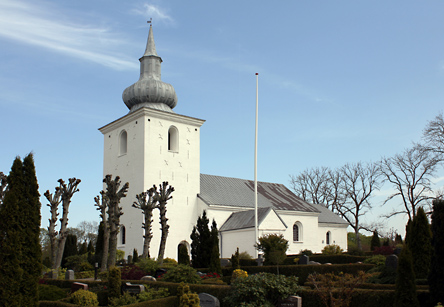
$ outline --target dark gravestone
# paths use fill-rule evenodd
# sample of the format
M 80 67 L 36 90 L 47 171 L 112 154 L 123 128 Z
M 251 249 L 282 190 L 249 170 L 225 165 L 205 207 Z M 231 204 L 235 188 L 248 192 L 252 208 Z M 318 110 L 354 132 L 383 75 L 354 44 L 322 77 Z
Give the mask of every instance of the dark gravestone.
M 197 296 L 199 296 L 200 302 L 200 306 L 203 307 L 220 307 L 220 303 L 218 299 L 218 298 L 206 293 L 201 293 Z
M 386 257 L 385 266 L 388 267 L 392 268 L 396 270 L 397 269 L 398 261 L 398 256 L 397 256 L 393 254 Z
M 309 256 L 305 255 L 302 255 L 299 260 L 299 264 L 306 265 L 309 263 Z
M 221 258 L 220 261 L 221 261 L 221 265 L 222 267 L 226 267 L 231 266 L 231 264 L 230 260 L 225 258 Z
M 71 288 L 71 292 L 74 292 L 81 289 L 84 290 L 88 290 L 88 285 L 83 283 L 75 282 L 73 284 L 72 282 Z
M 126 283 L 124 286 L 123 291 L 126 292 L 127 292 L 132 295 L 137 295 L 144 291 L 145 291 L 145 286 L 140 284 L 136 284 Z
M 133 256 L 132 255 L 128 255 L 127 259 L 127 263 L 130 264 L 133 262 Z
M 287 299 L 283 300 L 280 301 L 277 305 L 277 307 L 302 307 L 302 298 L 298 296 L 289 296 Z
M 51 272 L 49 272 L 49 278 L 54 279 L 58 279 L 58 270 L 51 270 Z
M 72 270 L 67 270 L 65 273 L 65 280 L 74 280 L 74 271 Z
M 167 271 L 166 269 L 160 269 L 156 270 L 154 277 L 157 279 L 160 276 L 164 275 Z

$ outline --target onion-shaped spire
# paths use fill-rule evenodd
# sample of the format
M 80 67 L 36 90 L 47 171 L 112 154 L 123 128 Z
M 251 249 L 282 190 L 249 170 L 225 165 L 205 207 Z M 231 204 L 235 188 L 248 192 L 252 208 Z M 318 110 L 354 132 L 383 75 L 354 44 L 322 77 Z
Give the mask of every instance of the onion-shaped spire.
M 161 110 L 171 112 L 173 108 L 177 105 L 177 97 L 174 88 L 171 84 L 165 83 L 161 81 L 161 65 L 162 59 L 157 54 L 154 41 L 152 26 L 150 26 L 146 49 L 144 55 L 139 59 L 140 63 L 140 77 L 138 81 L 124 90 L 122 97 L 125 104 L 130 110 L 130 112 L 134 111 L 142 107 L 147 107 Z

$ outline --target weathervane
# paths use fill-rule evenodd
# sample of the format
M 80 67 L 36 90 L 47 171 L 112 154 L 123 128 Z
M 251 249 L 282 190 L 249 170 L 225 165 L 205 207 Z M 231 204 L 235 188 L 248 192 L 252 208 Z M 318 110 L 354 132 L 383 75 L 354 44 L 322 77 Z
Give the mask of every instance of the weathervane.
M 150 18 L 150 20 L 146 22 L 151 25 L 150 26 L 152 25 L 152 18 Z

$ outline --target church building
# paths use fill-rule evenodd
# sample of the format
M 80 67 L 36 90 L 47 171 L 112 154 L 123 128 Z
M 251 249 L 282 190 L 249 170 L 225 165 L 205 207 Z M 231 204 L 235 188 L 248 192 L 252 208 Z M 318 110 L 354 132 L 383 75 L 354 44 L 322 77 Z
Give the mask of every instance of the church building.
M 124 214 L 120 218 L 121 225 L 118 240 L 118 249 L 125 251 L 125 255 L 132 255 L 134 248 L 141 254 L 143 249 L 143 229 L 144 217 L 141 210 L 132 207 L 137 195 L 166 180 L 174 188 L 173 197 L 167 204 L 167 218 L 170 227 L 166 245 L 165 257 L 177 259 L 179 245 L 186 245 L 190 253 L 190 235 L 198 217 L 205 210 L 210 221 L 215 220 L 219 229 L 221 258 L 231 257 L 239 246 L 239 252 L 247 251 L 250 255 L 255 256 L 254 201 L 254 183 L 250 180 L 209 175 L 200 173 L 200 130 L 205 121 L 200 119 L 175 113 L 173 109 L 178 101 L 173 85 L 161 81 L 161 58 L 156 51 L 152 26 L 150 26 L 145 53 L 140 59 L 140 77 L 138 81 L 124 90 L 122 98 L 129 110 L 127 114 L 99 129 L 104 137 L 104 165 L 103 176 L 110 174 L 121 178 L 122 183 L 130 182 L 127 197 L 120 199 Z M 321 205 L 309 204 L 298 197 L 282 184 L 258 182 L 258 228 L 259 236 L 271 233 L 283 234 L 289 243 L 288 254 L 296 254 L 305 249 L 320 252 L 326 245 L 335 244 L 347 250 L 347 222 Z M 154 209 L 153 222 L 153 237 L 151 241 L 150 252 L 151 257 L 157 257 L 161 237 L 158 211 Z

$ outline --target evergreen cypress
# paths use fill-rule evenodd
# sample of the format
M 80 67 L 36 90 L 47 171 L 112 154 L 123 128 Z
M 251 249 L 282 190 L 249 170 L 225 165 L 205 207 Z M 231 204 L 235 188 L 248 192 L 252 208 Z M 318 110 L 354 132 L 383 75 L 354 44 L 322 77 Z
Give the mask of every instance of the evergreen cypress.
M 98 229 L 98 233 L 95 250 L 95 258 L 94 262 L 98 263 L 98 266 L 101 267 L 102 258 L 103 250 L 104 230 L 103 222 L 100 222 Z
M 39 234 L 40 236 L 41 214 L 40 216 L 41 204 L 39 199 L 40 195 L 38 191 L 38 184 L 35 169 L 33 155 L 29 154 L 23 159 L 23 180 L 25 195 L 25 199 L 21 204 L 20 215 L 23 225 L 23 244 L 21 264 L 23 271 L 23 278 L 21 290 L 22 294 L 22 306 L 38 306 L 38 283 L 41 272 L 41 257 L 42 257 Z
M 214 219 L 213 220 L 210 233 L 211 235 L 212 246 L 210 262 L 209 266 L 210 272 L 215 272 L 219 274 L 221 274 L 222 271 L 220 261 L 219 242 L 219 238 L 218 234 L 217 225 Z
M 139 257 L 137 249 L 134 248 L 133 251 L 133 257 L 132 259 L 133 263 L 137 263 L 139 259 Z
M 62 259 L 62 267 L 66 267 L 66 258 L 72 256 L 76 255 L 78 254 L 77 247 L 77 236 L 72 234 L 68 234 L 66 240 L 65 246 Z
M 378 233 L 375 229 L 375 231 L 373 231 L 373 235 L 371 241 L 371 251 L 372 251 L 376 248 L 381 246 L 380 240 L 379 237 Z
M 430 225 L 427 217 L 422 207 L 420 207 L 412 221 L 411 232 L 412 235 L 410 239 L 409 249 L 411 250 L 413 258 L 413 266 L 416 278 L 423 279 L 427 278 L 429 273 L 431 261 L 432 248 L 431 241 L 431 234 Z
M 178 254 L 178 264 L 188 265 L 189 267 L 190 263 L 190 258 L 188 252 L 188 250 L 185 244 L 181 244 L 179 245 Z
M 405 244 L 407 245 L 411 245 L 412 229 L 412 220 L 409 219 L 407 222 L 406 226 L 405 237 Z
M 419 307 L 419 303 L 417 297 L 416 287 L 415 282 L 415 277 L 412 260 L 412 255 L 407 245 L 404 245 L 398 259 L 397 276 L 396 280 L 395 297 L 395 307 L 403 307 L 407 306 L 412 307 Z
M 192 241 L 191 245 L 192 263 L 193 268 L 208 268 L 210 263 L 210 259 L 212 250 L 212 242 L 211 235 L 209 227 L 209 220 L 206 215 L 206 211 L 204 209 L 202 216 L 199 216 L 197 222 L 196 226 L 193 227 L 192 233 L 190 237 Z
M 0 306 L 21 306 L 22 298 L 21 288 L 23 272 L 21 266 L 22 258 L 23 242 L 22 228 L 20 216 L 21 203 L 25 194 L 23 183 L 23 163 L 18 156 L 14 161 L 10 172 L 7 179 L 9 188 L 4 197 L 0 212 L 0 298 Z
M 431 227 L 433 235 L 432 238 L 432 245 L 433 247 L 431 261 L 431 269 L 428 278 L 432 303 L 436 304 L 439 302 L 444 302 L 444 200 L 435 199 L 433 203 L 432 222 Z

